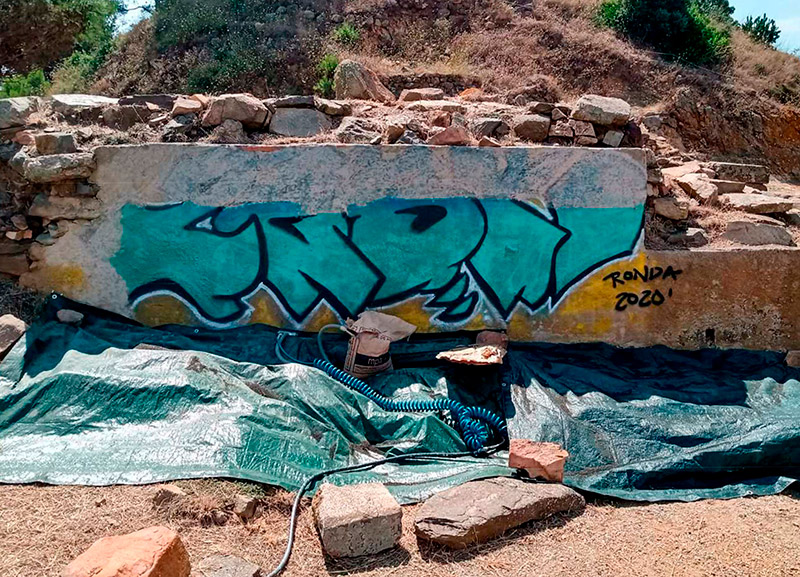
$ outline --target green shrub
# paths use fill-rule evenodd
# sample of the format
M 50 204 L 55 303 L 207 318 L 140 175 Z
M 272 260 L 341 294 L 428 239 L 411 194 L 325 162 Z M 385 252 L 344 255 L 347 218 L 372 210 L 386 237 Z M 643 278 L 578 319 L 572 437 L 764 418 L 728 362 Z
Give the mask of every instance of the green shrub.
M 357 44 L 360 39 L 360 33 L 351 23 L 343 23 L 333 31 L 333 36 L 334 40 L 341 45 L 350 46 Z
M 781 32 L 775 21 L 765 14 L 754 19 L 752 16 L 748 16 L 745 21 L 741 26 L 742 30 L 748 34 L 755 41 L 770 46 L 775 44 L 780 36 Z
M 26 96 L 40 96 L 45 94 L 49 89 L 50 85 L 45 76 L 42 70 L 35 70 L 26 75 L 17 75 L 2 79 L 0 77 L 0 98 L 4 98 Z
M 605 0 L 598 7 L 597 18 L 601 24 L 608 26 L 635 42 L 649 46 L 668 59 L 698 65 L 712 65 L 717 64 L 729 57 L 730 43 L 730 31 L 728 27 L 710 16 L 699 2 L 687 0 Z
M 332 97 L 334 90 L 334 86 L 333 77 L 339 62 L 338 56 L 331 54 L 326 54 L 317 64 L 316 69 L 318 76 L 318 80 L 313 88 L 316 93 L 324 97 Z

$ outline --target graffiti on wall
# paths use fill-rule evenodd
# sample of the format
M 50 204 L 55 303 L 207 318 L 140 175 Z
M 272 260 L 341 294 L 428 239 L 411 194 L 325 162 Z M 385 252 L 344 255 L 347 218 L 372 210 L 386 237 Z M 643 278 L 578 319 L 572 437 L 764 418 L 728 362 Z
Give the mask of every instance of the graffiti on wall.
M 550 206 L 520 200 L 460 198 L 420 200 L 384 198 L 362 206 L 350 206 L 345 213 L 303 214 L 299 206 L 288 202 L 251 203 L 232 207 L 203 207 L 188 202 L 161 206 L 123 206 L 121 245 L 111 262 L 127 285 L 132 306 L 158 295 L 169 295 L 182 301 L 203 322 L 217 326 L 247 322 L 253 297 L 264 290 L 278 303 L 288 325 L 301 327 L 324 302 L 341 319 L 354 316 L 367 309 L 381 308 L 421 297 L 432 321 L 449 326 L 463 325 L 480 313 L 506 322 L 519 307 L 531 312 L 552 310 L 571 289 L 603 265 L 632 254 L 640 238 L 643 224 L 644 205 L 614 208 Z

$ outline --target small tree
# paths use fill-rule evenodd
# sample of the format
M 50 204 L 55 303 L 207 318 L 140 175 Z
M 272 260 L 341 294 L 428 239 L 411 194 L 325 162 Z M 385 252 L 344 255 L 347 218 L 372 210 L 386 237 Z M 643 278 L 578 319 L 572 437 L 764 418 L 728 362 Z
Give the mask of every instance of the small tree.
M 746 32 L 751 38 L 757 42 L 769 45 L 774 45 L 779 38 L 781 33 L 774 19 L 770 19 L 765 13 L 764 15 L 755 18 L 748 16 L 742 26 L 742 30 Z

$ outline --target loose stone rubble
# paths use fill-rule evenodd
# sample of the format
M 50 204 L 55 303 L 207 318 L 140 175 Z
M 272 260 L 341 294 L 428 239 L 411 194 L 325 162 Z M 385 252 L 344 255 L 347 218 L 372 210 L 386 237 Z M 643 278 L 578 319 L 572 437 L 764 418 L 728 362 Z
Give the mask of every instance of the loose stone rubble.
M 338 100 L 300 94 L 261 99 L 249 94 L 201 95 L 161 94 L 131 95 L 120 98 L 76 94 L 0 99 L 0 239 L 0 273 L 18 276 L 37 266 L 41 246 L 50 246 L 66 235 L 73 220 L 93 220 L 99 213 L 100 203 L 90 182 L 95 166 L 92 149 L 99 144 L 125 142 L 202 142 L 249 145 L 314 141 L 361 144 L 499 147 L 522 145 L 614 147 L 644 147 L 647 154 L 648 221 L 647 244 L 658 234 L 661 248 L 691 249 L 719 242 L 748 246 L 755 242 L 751 226 L 736 225 L 726 235 L 724 226 L 703 221 L 713 210 L 740 220 L 767 215 L 774 221 L 761 223 L 788 230 L 784 233 L 758 233 L 758 244 L 769 238 L 784 246 L 793 246 L 800 235 L 800 199 L 771 192 L 769 168 L 754 163 L 708 162 L 700 155 L 678 150 L 663 134 L 673 129 L 674 121 L 654 111 L 637 116 L 623 100 L 587 93 L 573 104 L 542 101 L 536 86 L 498 94 L 477 87 L 475 79 L 442 78 L 423 75 L 382 78 L 358 62 L 344 60 L 333 77 Z
M 319 489 L 313 499 L 312 506 L 315 521 L 325 553 L 333 557 L 351 557 L 372 554 L 394 547 L 400 539 L 402 532 L 402 510 L 397 502 L 383 485 L 378 483 L 363 484 L 340 487 L 325 482 Z
M 581 511 L 585 506 L 584 497 L 564 485 L 525 482 L 517 479 L 501 477 L 471 482 L 440 492 L 427 500 L 416 512 L 415 527 L 416 535 L 421 539 L 457 549 L 484 542 L 501 535 L 511 529 L 528 522 L 543 519 L 557 513 Z

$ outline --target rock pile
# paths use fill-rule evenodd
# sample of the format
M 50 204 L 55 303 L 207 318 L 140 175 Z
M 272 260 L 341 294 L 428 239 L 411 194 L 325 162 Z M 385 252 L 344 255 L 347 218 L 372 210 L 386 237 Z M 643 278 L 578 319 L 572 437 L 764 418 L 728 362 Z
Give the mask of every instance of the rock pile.
M 671 245 L 689 247 L 699 247 L 707 245 L 712 239 L 711 232 L 698 225 L 694 216 L 714 207 L 725 221 L 719 235 L 721 239 L 738 245 L 757 246 L 769 245 L 796 246 L 795 240 L 788 227 L 797 225 L 796 219 L 800 214 L 800 200 L 792 196 L 781 196 L 767 192 L 767 185 L 770 180 L 769 168 L 762 165 L 732 163 L 691 161 L 686 163 L 664 168 L 662 172 L 664 179 L 651 203 L 653 214 L 664 221 L 664 239 Z

